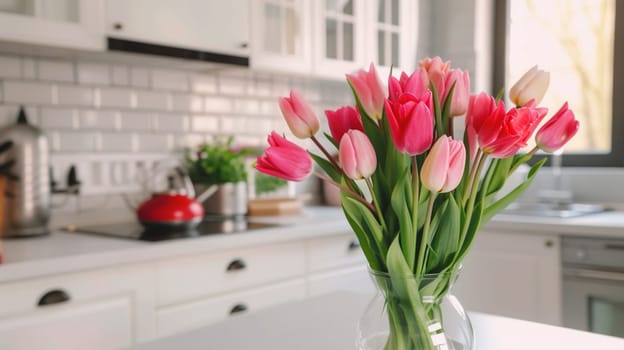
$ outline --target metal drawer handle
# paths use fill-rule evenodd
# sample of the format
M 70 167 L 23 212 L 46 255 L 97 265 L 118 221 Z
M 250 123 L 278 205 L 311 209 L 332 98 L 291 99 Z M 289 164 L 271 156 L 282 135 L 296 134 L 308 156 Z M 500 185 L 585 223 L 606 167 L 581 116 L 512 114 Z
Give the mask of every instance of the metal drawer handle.
M 37 306 L 44 306 L 57 304 L 61 304 L 67 302 L 71 299 L 68 293 L 62 290 L 55 289 L 45 293 L 39 300 Z
M 361 246 L 359 242 L 356 240 L 352 240 L 349 245 L 348 248 L 349 251 L 359 250 Z
M 605 245 L 605 248 L 609 250 L 624 250 L 624 244 L 617 244 L 609 243 Z
M 230 311 L 230 315 L 232 315 L 244 312 L 248 310 L 248 308 L 245 304 L 239 303 L 241 304 L 236 304 Z
M 237 271 L 242 270 L 246 268 L 246 263 L 241 259 L 236 259 L 234 260 L 228 264 L 226 271 L 229 272 Z

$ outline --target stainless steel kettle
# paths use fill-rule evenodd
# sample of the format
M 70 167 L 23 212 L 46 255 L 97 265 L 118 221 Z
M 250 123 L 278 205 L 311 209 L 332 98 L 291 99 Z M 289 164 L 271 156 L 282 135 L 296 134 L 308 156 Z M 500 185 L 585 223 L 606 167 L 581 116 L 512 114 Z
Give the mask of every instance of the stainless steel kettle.
M 14 160 L 13 173 L 18 177 L 17 181 L 9 181 L 7 188 L 8 196 L 5 201 L 2 233 L 3 237 L 10 237 L 39 235 L 48 233 L 48 224 L 50 217 L 50 195 L 49 172 L 48 168 L 49 158 L 48 140 L 42 131 L 28 123 L 24 109 L 20 108 L 17 123 L 4 128 L 0 130 L 0 142 L 7 141 L 13 141 L 13 147 L 2 156 Z

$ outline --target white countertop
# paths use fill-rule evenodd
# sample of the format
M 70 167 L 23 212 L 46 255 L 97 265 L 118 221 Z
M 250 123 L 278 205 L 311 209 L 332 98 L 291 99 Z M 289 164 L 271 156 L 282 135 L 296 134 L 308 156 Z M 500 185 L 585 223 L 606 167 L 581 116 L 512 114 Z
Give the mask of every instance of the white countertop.
M 283 226 L 255 230 L 237 234 L 212 235 L 189 239 L 181 239 L 159 242 L 146 242 L 74 233 L 55 231 L 49 236 L 23 239 L 9 239 L 4 241 L 4 263 L 0 265 L 0 283 L 30 278 L 77 271 L 107 267 L 119 264 L 138 263 L 165 258 L 227 250 L 245 246 L 275 243 L 338 234 L 351 231 L 340 208 L 333 207 L 311 207 L 305 209 L 302 215 L 289 217 L 253 218 L 260 222 L 282 223 Z M 486 230 L 496 232 L 518 232 L 620 238 L 624 238 L 624 212 L 606 212 L 582 217 L 564 219 L 552 218 L 540 218 L 506 215 L 499 215 L 485 227 Z
M 213 349 L 244 350 L 256 349 L 287 350 L 340 350 L 355 349 L 355 330 L 357 322 L 371 296 L 342 292 L 338 292 L 319 297 L 282 305 L 253 313 L 230 318 L 218 324 L 137 346 L 131 349 L 138 350 L 153 350 L 176 349 L 194 350 Z M 589 349 L 612 350 L 624 350 L 624 339 L 600 335 L 569 329 L 490 315 L 470 313 L 475 334 L 476 350 L 585 350 Z

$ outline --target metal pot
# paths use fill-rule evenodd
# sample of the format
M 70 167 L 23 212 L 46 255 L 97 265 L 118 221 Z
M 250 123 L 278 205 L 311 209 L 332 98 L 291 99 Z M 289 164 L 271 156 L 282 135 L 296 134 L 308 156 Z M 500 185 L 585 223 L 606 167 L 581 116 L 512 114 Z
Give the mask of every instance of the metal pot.
M 247 214 L 247 186 L 246 182 L 238 182 L 236 183 L 230 183 L 208 186 L 197 184 L 195 186 L 197 193 L 201 193 L 197 198 L 202 204 L 206 215 L 231 216 L 241 216 Z
M 14 146 L 5 154 L 8 159 L 15 159 L 13 170 L 19 181 L 9 181 L 7 185 L 7 192 L 12 195 L 7 197 L 4 208 L 4 237 L 19 237 L 48 234 L 48 224 L 50 217 L 50 191 L 48 163 L 49 159 L 48 141 L 44 133 L 39 129 L 28 123 L 24 109 L 20 108 L 17 123 L 0 130 L 0 142 L 11 140 Z

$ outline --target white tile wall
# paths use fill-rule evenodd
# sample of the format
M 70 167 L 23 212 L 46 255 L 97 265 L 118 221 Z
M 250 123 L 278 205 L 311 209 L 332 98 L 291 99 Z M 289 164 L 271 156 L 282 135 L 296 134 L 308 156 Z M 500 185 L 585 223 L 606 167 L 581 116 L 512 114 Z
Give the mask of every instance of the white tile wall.
M 235 144 L 259 146 L 266 144 L 266 135 L 275 127 L 280 132 L 290 133 L 281 119 L 277 103 L 277 97 L 287 95 L 291 88 L 298 88 L 317 108 L 320 117 L 324 108 L 336 108 L 349 102 L 349 91 L 344 84 L 339 91 L 337 84 L 312 81 L 301 78 L 256 73 L 240 69 L 198 73 L 180 69 L 105 63 L 85 60 L 46 58 L 0 54 L 0 127 L 14 123 L 20 105 L 25 105 L 30 122 L 42 128 L 48 136 L 53 156 L 68 158 L 68 162 L 90 162 L 90 155 L 118 157 L 124 155 L 140 159 L 156 155 L 179 157 L 171 154 L 212 140 L 215 136 L 223 134 L 236 135 Z M 102 181 L 103 172 L 99 180 L 90 178 L 85 183 L 101 186 L 111 185 L 106 181 Z M 84 169 L 94 169 L 94 164 L 83 164 Z M 96 176 L 95 171 L 86 171 L 84 176 Z M 96 188 L 93 193 L 105 193 L 106 189 Z M 66 173 L 67 169 L 54 169 L 59 174 Z
M 21 76 L 21 63 L 18 57 L 14 56 L 0 56 L 0 76 L 11 78 L 16 78 Z
M 111 77 L 108 64 L 98 63 L 85 63 L 81 62 L 77 64 L 78 80 L 79 83 L 86 84 L 109 85 L 111 81 Z
M 130 89 L 120 88 L 100 88 L 96 90 L 96 104 L 101 107 L 120 108 L 130 108 L 136 106 L 136 97 L 134 91 Z
M 44 80 L 64 82 L 72 82 L 75 80 L 74 73 L 74 66 L 70 62 L 64 61 L 40 60 L 38 63 L 38 75 L 39 79 Z
M 28 104 L 52 104 L 56 103 L 55 98 L 55 86 L 47 83 L 38 82 L 13 81 L 9 80 L 3 82 L 2 86 L 3 94 L 3 98 L 5 102 L 21 103 Z
M 165 70 L 154 70 L 152 73 L 152 85 L 155 89 L 176 90 L 181 91 L 185 91 L 189 90 L 189 82 L 187 74 L 182 72 Z
M 94 106 L 94 89 L 90 87 L 86 86 L 66 85 L 60 85 L 57 87 L 58 101 L 59 105 L 86 106 Z

